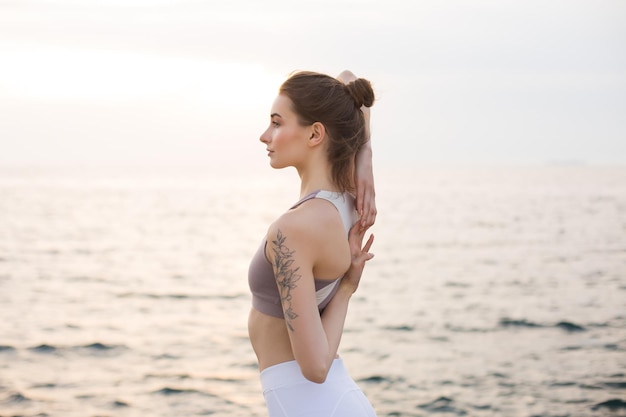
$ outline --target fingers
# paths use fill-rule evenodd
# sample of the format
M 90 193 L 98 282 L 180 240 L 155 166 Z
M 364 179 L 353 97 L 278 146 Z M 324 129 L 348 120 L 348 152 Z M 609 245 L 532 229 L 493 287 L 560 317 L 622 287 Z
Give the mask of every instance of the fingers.
M 369 252 L 374 240 L 374 236 L 372 233 L 368 239 L 362 251 L 365 252 Z
M 359 219 L 361 224 L 361 228 L 365 229 L 365 228 L 369 227 L 370 208 L 371 204 L 371 199 L 367 190 L 368 189 L 364 189 L 359 197 L 360 201 L 362 198 L 361 205 L 361 210 L 359 211 L 360 217 Z
M 370 248 L 373 241 L 373 235 L 371 235 L 362 251 L 357 255 L 353 261 L 353 264 L 359 265 L 359 267 L 361 270 L 364 268 L 364 264 L 375 256 L 374 254 L 369 252 L 369 248 Z
M 363 263 L 373 258 L 374 254 L 369 252 L 373 243 L 374 239 L 374 235 L 370 235 L 365 245 L 361 250 L 359 256 L 359 258 L 361 258 Z
M 367 206 L 364 210 L 364 214 L 361 218 L 361 226 L 363 229 L 367 229 L 372 226 L 375 222 L 377 212 L 375 208 L 376 207 L 371 207 Z
M 364 185 L 362 181 L 357 181 L 356 200 L 356 208 L 359 215 L 362 220 L 363 217 L 364 208 L 365 194 L 365 189 Z
M 359 221 L 362 229 L 366 229 L 370 227 L 374 224 L 377 212 L 375 205 L 375 200 L 369 188 L 363 188 L 361 192 L 357 196 L 357 208 L 359 215 Z
M 357 256 L 361 252 L 361 248 L 363 240 L 365 234 L 365 230 L 361 228 L 359 223 L 355 223 L 350 230 L 349 235 L 349 243 L 351 252 L 353 256 Z
M 374 241 L 374 236 L 375 235 L 371 234 L 363 247 L 361 247 L 366 230 L 361 228 L 359 224 L 357 223 L 353 225 L 349 232 L 349 241 L 351 249 L 353 256 L 357 256 L 362 253 L 368 253 Z

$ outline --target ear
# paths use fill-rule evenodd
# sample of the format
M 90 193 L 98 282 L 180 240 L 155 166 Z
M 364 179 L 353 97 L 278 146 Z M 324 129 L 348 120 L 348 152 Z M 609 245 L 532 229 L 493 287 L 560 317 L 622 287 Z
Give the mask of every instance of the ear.
M 325 127 L 322 123 L 318 122 L 314 122 L 311 126 L 310 131 L 310 136 L 308 140 L 308 144 L 311 148 L 319 145 L 324 142 L 325 136 Z

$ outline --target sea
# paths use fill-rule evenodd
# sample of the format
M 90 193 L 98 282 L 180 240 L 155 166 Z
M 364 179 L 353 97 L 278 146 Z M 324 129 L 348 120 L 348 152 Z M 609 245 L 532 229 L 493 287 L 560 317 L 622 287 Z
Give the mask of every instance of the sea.
M 585 416 L 626 416 L 626 166 L 554 165 L 525 166 L 383 166 L 376 168 L 377 220 L 371 231 L 376 237 L 361 284 L 351 302 L 340 352 L 350 372 L 381 417 L 458 416 L 564 417 Z M 7 167 L 0 169 L 0 417 L 211 416 L 250 417 L 267 416 L 254 355 L 247 337 L 247 318 L 251 301 L 247 280 L 248 263 L 270 223 L 300 197 L 296 171 L 195 168 L 103 168 L 85 167 Z

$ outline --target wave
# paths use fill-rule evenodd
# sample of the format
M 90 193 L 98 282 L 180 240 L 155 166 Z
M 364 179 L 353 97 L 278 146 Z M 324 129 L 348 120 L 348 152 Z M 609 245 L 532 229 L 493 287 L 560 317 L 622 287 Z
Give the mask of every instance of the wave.
M 138 293 L 131 292 L 127 293 L 120 293 L 115 296 L 119 298 L 133 298 L 156 299 L 192 300 L 211 300 L 218 299 L 229 300 L 242 298 L 248 296 L 248 293 L 225 294 L 214 295 L 206 294 L 165 293 L 164 294 L 148 293 Z
M 74 276 L 66 278 L 66 281 L 71 282 L 85 282 L 104 283 L 109 283 L 110 281 L 109 279 L 100 277 L 80 276 Z
M 588 330 L 584 327 L 577 324 L 565 321 L 562 321 L 558 323 L 554 326 L 560 328 L 568 332 L 580 332 Z
M 155 394 L 167 396 L 176 395 L 197 394 L 203 396 L 212 397 L 216 396 L 212 394 L 204 391 L 188 388 L 180 388 L 164 387 L 152 392 L 152 394 Z
M 614 352 L 622 352 L 626 351 L 626 349 L 622 347 L 615 343 L 607 343 L 605 344 L 597 344 L 577 345 L 573 345 L 564 347 L 560 350 L 567 351 L 574 351 L 591 348 L 600 349 L 609 351 Z
M 496 329 L 490 328 L 468 327 L 466 327 L 454 325 L 447 323 L 445 326 L 446 329 L 452 332 L 465 333 L 484 333 L 493 331 Z
M 606 390 L 604 389 L 613 390 L 626 390 L 626 381 L 619 380 L 617 381 L 607 381 L 591 383 L 577 383 L 573 382 L 568 384 L 567 386 L 572 386 L 577 386 L 582 389 L 593 390 Z M 618 376 L 618 378 L 623 378 L 623 374 L 622 376 Z M 567 385 L 562 384 L 561 386 L 565 386 Z
M 571 381 L 562 381 L 560 382 L 556 382 L 549 384 L 549 387 L 557 388 L 562 387 L 571 387 L 576 386 L 579 384 L 577 382 Z
M 544 327 L 545 326 L 523 319 L 517 319 L 501 318 L 498 324 L 502 327 L 515 327 L 536 328 Z
M 192 375 L 185 373 L 176 374 L 158 373 L 150 373 L 145 375 L 144 374 L 144 379 L 164 379 L 162 378 L 177 379 L 181 380 L 184 379 L 192 379 Z
M 112 402 L 110 404 L 112 408 L 125 408 L 130 407 L 130 404 L 124 401 L 118 400 L 116 400 Z
M 65 346 L 52 345 L 44 343 L 39 345 L 27 348 L 27 350 L 37 353 L 44 354 L 57 354 L 71 352 L 94 354 L 111 354 L 120 352 L 129 348 L 125 345 L 107 344 L 99 342 L 94 342 L 92 343 L 83 345 Z
M 463 282 L 449 281 L 444 284 L 445 287 L 460 288 L 471 288 L 472 286 L 471 284 Z
M 506 318 L 501 318 L 496 327 L 467 327 L 460 325 L 446 324 L 445 328 L 451 332 L 468 333 L 485 333 L 497 331 L 503 328 L 548 329 L 546 328 L 557 328 L 565 331 L 569 333 L 582 332 L 587 331 L 587 327 L 596 327 L 605 325 L 603 324 L 592 324 L 584 326 L 568 321 L 562 321 L 552 324 L 539 323 L 523 318 L 518 319 Z
M 415 326 L 407 325 L 402 325 L 394 326 L 389 325 L 385 326 L 380 327 L 382 330 L 399 331 L 405 331 L 410 332 L 415 330 Z
M 612 351 L 623 351 L 623 350 L 618 344 L 612 343 L 608 343 L 608 344 L 603 345 L 604 349 Z
M 619 399 L 612 399 L 596 404 L 590 408 L 595 411 L 605 408 L 609 410 L 609 411 L 613 411 L 626 410 L 626 401 Z
M 115 349 L 126 348 L 126 346 L 124 345 L 110 345 L 104 344 L 100 342 L 97 342 L 89 344 L 81 346 L 77 348 L 86 349 L 87 349 L 99 351 L 107 351 Z
M 0 353 L 9 352 L 13 352 L 16 350 L 15 347 L 8 345 L 0 345 Z
M 21 393 L 16 391 L 17 392 L 11 392 L 5 399 L 1 400 L 0 399 L 0 404 L 10 405 L 11 404 L 21 404 L 33 401 L 32 399 L 27 397 Z
M 59 349 L 58 348 L 54 346 L 46 344 L 42 344 L 40 345 L 28 348 L 28 350 L 39 353 L 51 353 L 55 352 Z
M 499 327 L 513 327 L 536 328 L 548 328 L 552 327 L 559 328 L 568 332 L 577 332 L 586 331 L 586 328 L 580 325 L 567 321 L 561 321 L 553 325 L 536 323 L 525 319 L 518 319 L 502 318 L 499 322 Z
M 401 377 L 395 377 L 379 375 L 371 375 L 371 376 L 360 379 L 356 382 L 368 384 L 380 384 L 384 383 L 389 384 L 396 384 L 405 382 L 405 379 Z
M 469 414 L 464 410 L 454 405 L 454 400 L 450 398 L 442 396 L 430 402 L 416 406 L 421 409 L 422 409 L 431 413 L 446 413 L 461 416 Z
M 151 357 L 155 360 L 176 360 L 181 358 L 181 356 L 168 353 L 162 353 L 164 354 L 154 355 Z

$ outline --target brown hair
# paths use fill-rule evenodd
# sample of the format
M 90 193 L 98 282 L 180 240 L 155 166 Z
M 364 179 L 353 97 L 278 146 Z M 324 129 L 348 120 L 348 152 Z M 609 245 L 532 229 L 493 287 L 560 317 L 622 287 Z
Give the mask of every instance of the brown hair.
M 343 191 L 354 190 L 352 172 L 355 155 L 363 144 L 368 140 L 362 106 L 369 107 L 373 105 L 375 97 L 370 82 L 364 79 L 360 78 L 346 84 L 339 80 L 327 75 L 313 72 L 303 71 L 294 73 L 280 86 L 279 93 L 288 97 L 293 102 L 293 110 L 298 116 L 298 122 L 303 126 L 308 126 L 316 122 L 322 123 L 326 130 L 328 138 L 327 151 L 328 159 L 331 165 L 331 175 L 333 182 Z

